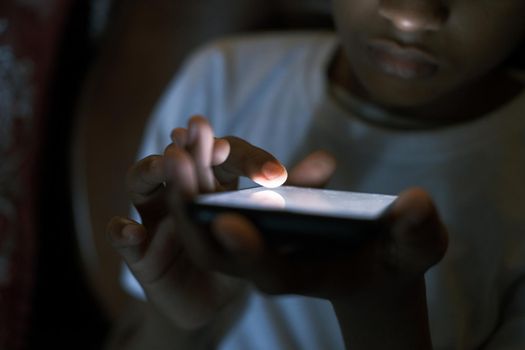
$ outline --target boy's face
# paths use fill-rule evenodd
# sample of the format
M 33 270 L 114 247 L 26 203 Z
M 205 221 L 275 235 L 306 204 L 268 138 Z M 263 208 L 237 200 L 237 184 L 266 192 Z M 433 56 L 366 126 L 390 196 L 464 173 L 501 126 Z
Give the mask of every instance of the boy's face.
M 484 76 L 509 56 L 525 39 L 525 0 L 332 0 L 335 21 L 353 79 L 357 79 L 366 94 L 375 101 L 388 106 L 399 107 L 410 107 L 423 106 L 453 94 Z

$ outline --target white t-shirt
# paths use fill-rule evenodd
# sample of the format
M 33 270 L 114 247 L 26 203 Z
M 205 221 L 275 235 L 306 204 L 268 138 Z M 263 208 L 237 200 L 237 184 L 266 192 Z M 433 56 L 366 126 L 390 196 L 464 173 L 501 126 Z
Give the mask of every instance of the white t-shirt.
M 337 46 L 333 33 L 311 32 L 305 33 L 278 33 L 225 39 L 207 46 L 194 55 L 166 91 L 147 129 L 139 157 L 161 153 L 170 140 L 169 133 L 172 128 L 186 125 L 189 116 L 200 114 L 209 118 L 218 136 L 235 135 L 271 152 L 288 167 L 306 154 L 321 147 L 337 156 L 338 169 L 329 187 L 344 190 L 396 194 L 409 187 L 421 186 L 431 193 L 450 232 L 450 245 L 444 260 L 426 274 L 430 325 L 435 349 L 475 349 L 485 345 L 487 349 L 525 349 L 525 93 L 499 110 L 478 120 L 450 127 L 428 130 L 406 130 L 382 127 L 354 115 L 335 98 L 327 81 L 326 68 Z M 243 315 L 222 343 L 221 349 L 344 349 L 337 321 L 330 304 L 326 301 L 293 296 L 268 298 L 254 292 Z M 128 272 L 123 281 L 132 294 L 140 295 L 140 289 Z

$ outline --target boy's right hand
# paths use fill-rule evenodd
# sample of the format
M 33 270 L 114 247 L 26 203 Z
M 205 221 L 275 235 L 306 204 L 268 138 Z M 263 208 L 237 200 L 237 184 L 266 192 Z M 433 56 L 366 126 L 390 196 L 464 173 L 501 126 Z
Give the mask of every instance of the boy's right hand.
M 113 246 L 121 255 L 144 290 L 150 302 L 180 330 L 197 330 L 211 323 L 221 311 L 243 299 L 245 284 L 239 279 L 195 266 L 184 246 L 199 247 L 195 244 L 185 244 L 184 239 L 198 239 L 203 236 L 185 217 L 178 218 L 169 210 L 166 195 L 170 194 L 170 204 L 179 199 L 181 207 L 185 198 L 190 198 L 199 193 L 217 191 L 236 188 L 239 176 L 245 176 L 264 186 L 278 186 L 287 180 L 287 170 L 270 154 L 237 138 L 214 139 L 212 128 L 203 117 L 194 117 L 190 120 L 188 129 L 175 129 L 172 133 L 173 143 L 167 147 L 163 155 L 150 156 L 140 161 L 129 170 L 127 181 L 127 187 L 133 203 L 142 218 L 142 224 L 120 217 L 113 218 L 108 225 L 108 235 Z M 316 152 L 298 165 L 298 171 L 291 171 L 291 178 L 297 185 L 320 186 L 328 180 L 335 168 L 333 158 L 322 152 Z M 315 168 L 310 177 L 302 175 L 308 167 Z M 191 257 L 200 253 L 192 250 Z

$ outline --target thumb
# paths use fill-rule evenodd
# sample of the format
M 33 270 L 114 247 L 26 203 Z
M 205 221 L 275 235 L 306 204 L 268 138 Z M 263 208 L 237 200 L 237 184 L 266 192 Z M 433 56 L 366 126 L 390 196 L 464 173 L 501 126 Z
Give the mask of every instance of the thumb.
M 389 260 L 396 269 L 408 272 L 422 273 L 437 263 L 443 258 L 448 246 L 448 233 L 429 194 L 422 189 L 414 188 L 403 192 L 399 196 L 388 215 L 391 226 L 390 239 Z
M 287 184 L 302 187 L 315 187 L 320 188 L 326 185 L 335 171 L 336 167 L 336 160 L 334 156 L 327 152 L 322 150 L 318 150 L 308 155 L 295 166 L 290 172 L 288 179 Z

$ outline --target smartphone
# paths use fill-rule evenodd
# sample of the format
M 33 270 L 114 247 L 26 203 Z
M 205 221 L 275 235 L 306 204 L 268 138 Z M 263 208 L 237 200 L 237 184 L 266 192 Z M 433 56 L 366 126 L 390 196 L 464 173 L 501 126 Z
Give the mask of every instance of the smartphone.
M 365 241 L 375 237 L 383 231 L 384 215 L 397 197 L 390 195 L 353 192 L 286 186 L 271 189 L 260 187 L 197 196 L 189 205 L 189 213 L 193 220 L 202 225 L 208 225 L 218 214 L 226 212 L 237 212 L 249 218 L 261 232 L 268 246 L 287 253 L 307 252 L 311 255 L 316 252 L 332 253 L 338 250 L 348 252 L 359 246 Z

